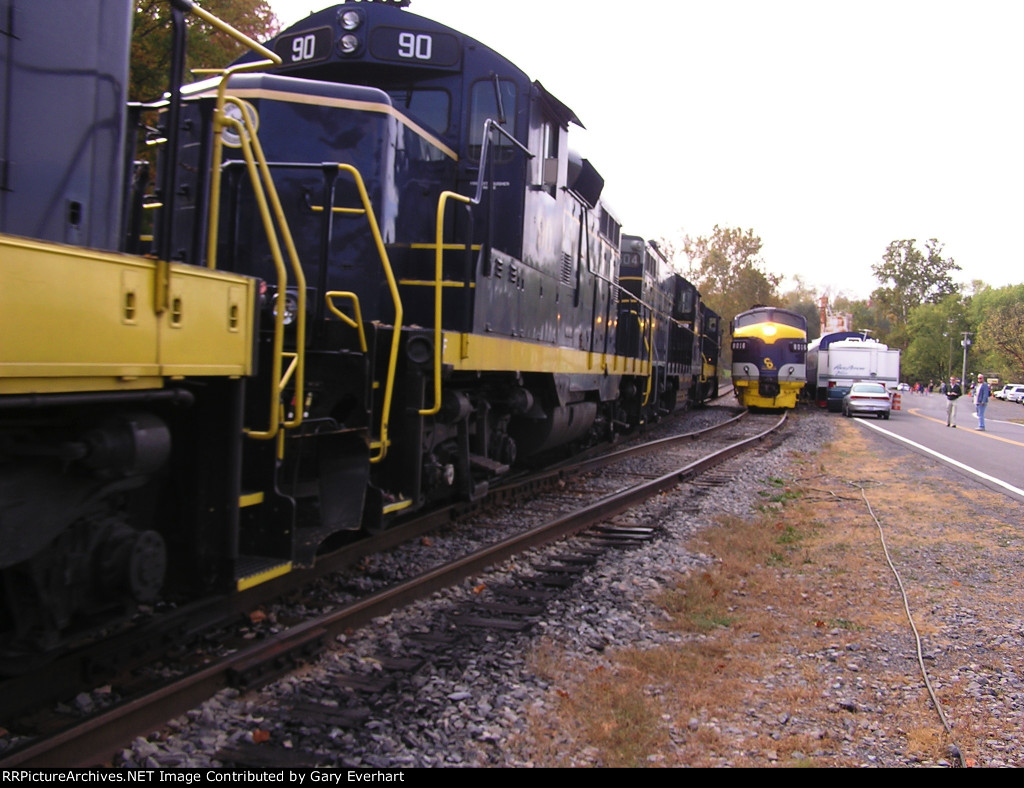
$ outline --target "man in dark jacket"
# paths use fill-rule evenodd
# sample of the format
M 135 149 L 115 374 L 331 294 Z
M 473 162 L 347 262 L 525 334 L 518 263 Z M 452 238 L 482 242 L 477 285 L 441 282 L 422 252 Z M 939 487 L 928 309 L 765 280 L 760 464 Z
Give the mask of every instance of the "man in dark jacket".
M 956 401 L 963 393 L 962 389 L 955 376 L 951 376 L 948 383 L 943 384 L 941 392 L 947 399 L 947 427 L 956 428 Z

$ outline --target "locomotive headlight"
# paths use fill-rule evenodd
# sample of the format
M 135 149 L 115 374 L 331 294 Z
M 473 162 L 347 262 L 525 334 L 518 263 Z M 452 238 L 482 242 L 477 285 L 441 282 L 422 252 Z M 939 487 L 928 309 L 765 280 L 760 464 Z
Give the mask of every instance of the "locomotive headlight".
M 237 103 L 231 101 L 224 104 L 223 113 L 226 118 L 239 123 L 240 127 L 233 124 L 225 125 L 222 132 L 222 137 L 224 144 L 230 147 L 241 147 L 242 142 L 241 135 L 248 133 L 245 127 L 245 120 L 249 121 L 254 129 L 258 128 L 258 116 L 253 106 L 245 102 Z M 241 126 L 242 132 L 238 131 Z
M 362 21 L 360 14 L 354 10 L 348 10 L 340 14 L 339 21 L 342 28 L 347 31 L 354 31 L 359 27 Z
M 284 312 L 283 321 L 286 326 L 294 323 L 298 310 L 298 306 L 297 297 L 291 293 L 286 293 L 284 297 Z M 280 294 L 276 294 L 274 300 L 274 316 L 277 316 L 278 305 Z
M 778 330 L 776 326 L 771 324 L 764 324 L 761 330 L 763 335 L 767 337 L 774 337 L 777 333 Z
M 359 48 L 359 41 L 358 37 L 352 34 L 347 34 L 342 37 L 338 43 L 338 47 L 341 54 L 346 55 L 354 54 Z

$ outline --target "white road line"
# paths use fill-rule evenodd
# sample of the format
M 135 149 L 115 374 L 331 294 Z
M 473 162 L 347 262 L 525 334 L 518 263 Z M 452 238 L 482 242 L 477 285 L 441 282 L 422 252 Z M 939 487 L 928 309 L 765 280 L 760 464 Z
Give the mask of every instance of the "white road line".
M 984 473 L 974 468 L 899 435 L 866 420 L 856 419 L 856 423 L 866 426 L 897 440 L 907 444 L 921 451 L 933 456 L 946 463 L 963 470 L 983 480 L 1001 487 L 1024 499 L 1024 491 L 999 479 Z

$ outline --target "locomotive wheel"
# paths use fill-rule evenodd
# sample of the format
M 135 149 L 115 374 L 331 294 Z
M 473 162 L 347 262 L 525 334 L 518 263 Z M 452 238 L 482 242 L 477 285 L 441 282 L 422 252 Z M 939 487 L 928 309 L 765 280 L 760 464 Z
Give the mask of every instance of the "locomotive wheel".
M 4 600 L 7 610 L 9 631 L 4 636 L 8 646 L 35 651 L 47 651 L 72 640 L 96 626 L 104 626 L 126 618 L 134 611 L 136 604 L 155 602 L 163 586 L 167 557 L 163 538 L 156 531 L 136 531 L 115 514 L 98 514 L 83 519 L 64 532 L 37 556 L 4 572 Z

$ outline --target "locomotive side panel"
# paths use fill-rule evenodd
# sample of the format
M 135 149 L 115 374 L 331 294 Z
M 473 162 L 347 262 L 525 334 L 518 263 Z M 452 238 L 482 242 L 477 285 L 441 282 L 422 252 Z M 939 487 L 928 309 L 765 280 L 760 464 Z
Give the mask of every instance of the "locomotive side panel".
M 546 94 L 535 85 L 531 94 L 530 128 L 527 146 L 534 155 L 528 162 L 529 187 L 525 196 L 525 220 L 523 230 L 523 263 L 537 271 L 535 295 L 528 327 L 530 338 L 552 345 L 558 342 L 558 315 L 563 289 L 571 286 L 574 279 L 572 261 L 564 256 L 565 239 L 564 209 L 557 197 L 566 184 L 568 161 L 568 121 L 556 113 L 545 99 Z
M 132 3 L 128 0 L 105 0 L 87 3 L 68 3 L 57 0 L 12 0 L 3 11 L 9 15 L 11 30 L 0 36 L 0 84 L 5 92 L 0 127 L 0 231 L 45 240 L 111 250 L 120 246 L 125 124 Z

